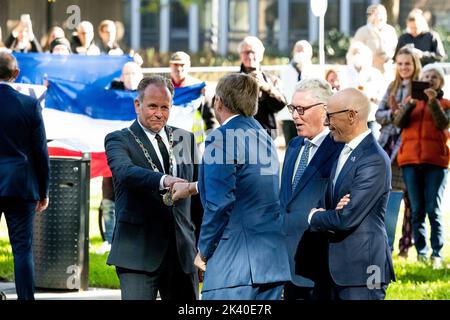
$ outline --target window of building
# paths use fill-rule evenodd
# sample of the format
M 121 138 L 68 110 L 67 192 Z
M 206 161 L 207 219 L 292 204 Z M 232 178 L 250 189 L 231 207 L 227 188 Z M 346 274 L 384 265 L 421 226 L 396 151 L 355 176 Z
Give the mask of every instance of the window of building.
M 367 17 L 366 12 L 367 8 L 371 3 L 371 1 L 365 0 L 351 0 L 350 11 L 350 18 L 351 16 L 350 25 L 350 34 L 354 34 L 358 28 L 366 24 L 367 20 Z
M 309 35 L 309 4 L 310 0 L 294 0 L 290 1 L 289 8 L 289 48 L 291 48 L 295 42 L 301 39 L 308 39 Z
M 247 36 L 249 31 L 249 20 L 248 16 L 253 13 L 249 13 L 249 7 L 248 0 L 229 0 L 229 39 L 230 43 L 237 43 Z
M 280 28 L 279 25 L 278 0 L 260 0 L 260 19 L 261 23 L 259 25 L 260 38 L 264 43 L 266 47 L 277 47 L 278 36 Z
M 170 1 L 170 23 L 171 27 L 170 34 L 170 50 L 173 51 L 184 50 L 188 47 L 189 29 L 189 9 L 187 5 L 183 5 L 180 1 Z
M 150 0 L 143 0 L 141 3 L 141 46 L 145 48 L 146 47 L 152 47 L 159 48 L 159 14 L 157 6 L 153 5 L 154 2 Z
M 325 30 L 327 31 L 332 29 L 336 29 L 339 30 L 340 28 L 340 0 L 328 0 L 328 4 L 327 9 L 325 16 Z

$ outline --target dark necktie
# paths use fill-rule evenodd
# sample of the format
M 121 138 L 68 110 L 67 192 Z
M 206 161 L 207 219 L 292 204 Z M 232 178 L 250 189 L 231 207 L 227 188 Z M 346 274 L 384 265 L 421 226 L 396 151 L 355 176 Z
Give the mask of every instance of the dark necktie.
M 163 164 L 165 173 L 168 174 L 169 174 L 169 155 L 166 147 L 160 135 L 156 133 L 155 137 L 157 141 L 159 149 L 163 159 Z

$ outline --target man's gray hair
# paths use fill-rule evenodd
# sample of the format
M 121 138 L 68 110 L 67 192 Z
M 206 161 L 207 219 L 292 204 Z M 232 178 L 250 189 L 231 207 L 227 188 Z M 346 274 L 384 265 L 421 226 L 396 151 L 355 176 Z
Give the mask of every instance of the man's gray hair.
M 173 85 L 171 81 L 171 80 L 159 75 L 152 75 L 154 76 L 145 77 L 141 80 L 139 84 L 137 89 L 138 93 L 138 95 L 137 99 L 142 103 L 144 98 L 145 89 L 150 85 L 153 85 L 161 87 L 166 88 L 168 89 L 173 99 L 174 89 Z
M 325 103 L 329 97 L 331 97 L 333 93 L 330 84 L 326 81 L 322 79 L 318 78 L 308 78 L 302 80 L 296 84 L 295 88 L 295 92 L 303 92 L 307 91 L 312 93 L 312 94 L 317 100 Z
M 263 44 L 260 39 L 254 36 L 247 36 L 239 43 L 238 48 L 238 53 L 241 53 L 245 45 L 250 45 L 256 51 L 261 53 L 261 57 L 264 54 L 265 48 Z

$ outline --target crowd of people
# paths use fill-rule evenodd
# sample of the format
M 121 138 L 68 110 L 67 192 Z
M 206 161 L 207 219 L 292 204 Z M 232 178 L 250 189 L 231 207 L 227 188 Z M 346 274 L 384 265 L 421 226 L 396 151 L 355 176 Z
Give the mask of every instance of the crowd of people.
M 346 56 L 347 65 L 318 73 L 312 64 L 313 48 L 305 39 L 295 43 L 289 64 L 280 70 L 280 77 L 261 71 L 265 48 L 261 40 L 249 35 L 239 43 L 240 71 L 220 78 L 211 98 L 203 89 L 203 104 L 195 111 L 192 131 L 168 126 L 175 88 L 187 87 L 203 82 L 189 74 L 190 56 L 181 50 L 172 54 L 169 62 L 170 76 L 142 76 L 142 58 L 133 52 L 134 61 L 124 64 L 120 78 L 111 82 L 111 90 L 132 90 L 137 92 L 134 107 L 137 117 L 131 127 L 108 134 L 105 139 L 105 149 L 112 176 L 103 178 L 101 208 L 106 222 L 105 241 L 99 253 L 109 252 L 107 263 L 116 267 L 123 299 L 156 299 L 158 291 L 163 300 L 194 300 L 198 298 L 198 281 L 203 279 L 202 299 L 250 299 L 323 300 L 384 299 L 388 285 L 395 277 L 385 222 L 386 209 L 391 191 L 402 192 L 404 203 L 402 234 L 399 243 L 400 256 L 407 257 L 409 248 L 415 246 L 419 262 L 431 260 L 433 268 L 441 268 L 444 241 L 441 206 L 450 160 L 449 151 L 450 101 L 444 98 L 445 73 L 438 63 L 446 56 L 438 34 L 429 29 L 421 10 L 415 8 L 407 17 L 407 31 L 398 38 L 394 28 L 388 25 L 385 6 L 377 4 L 368 7 L 366 25 L 356 31 Z M 19 69 L 13 55 L 3 50 L 0 54 L 1 127 L 24 126 L 22 137 L 4 130 L 0 150 L 0 171 L 7 178 L 0 181 L 0 211 L 5 213 L 15 260 L 16 287 L 19 299 L 32 299 L 34 293 L 31 248 L 33 212 L 42 212 L 48 204 L 49 163 L 42 118 L 37 102 L 12 90 L 6 83 L 14 81 Z M 23 15 L 3 46 L 15 52 L 48 52 L 52 54 L 125 55 L 116 40 L 116 24 L 110 20 L 103 20 L 97 29 L 102 43 L 96 46 L 93 24 L 82 20 L 70 41 L 61 27 L 52 27 L 42 46 L 34 36 L 29 15 Z M 286 153 L 281 169 L 274 141 L 282 130 L 286 145 Z M 427 246 L 425 217 L 431 224 L 431 257 Z M 33 181 L 25 186 L 14 174 L 24 178 L 23 172 L 28 172 Z M 20 109 L 29 106 L 25 115 L 10 111 L 13 101 Z M 428 83 L 427 89 L 416 89 L 418 81 Z M 377 273 L 376 281 L 368 285 L 373 271 Z

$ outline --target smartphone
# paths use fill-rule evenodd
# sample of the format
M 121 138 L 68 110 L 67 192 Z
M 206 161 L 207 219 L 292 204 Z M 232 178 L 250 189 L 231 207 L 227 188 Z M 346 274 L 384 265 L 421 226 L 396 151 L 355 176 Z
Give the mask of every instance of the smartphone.
M 430 86 L 429 82 L 417 81 L 412 81 L 412 88 L 411 97 L 414 99 L 427 101 L 429 99 L 428 98 L 424 92 L 424 90 L 430 87 Z

